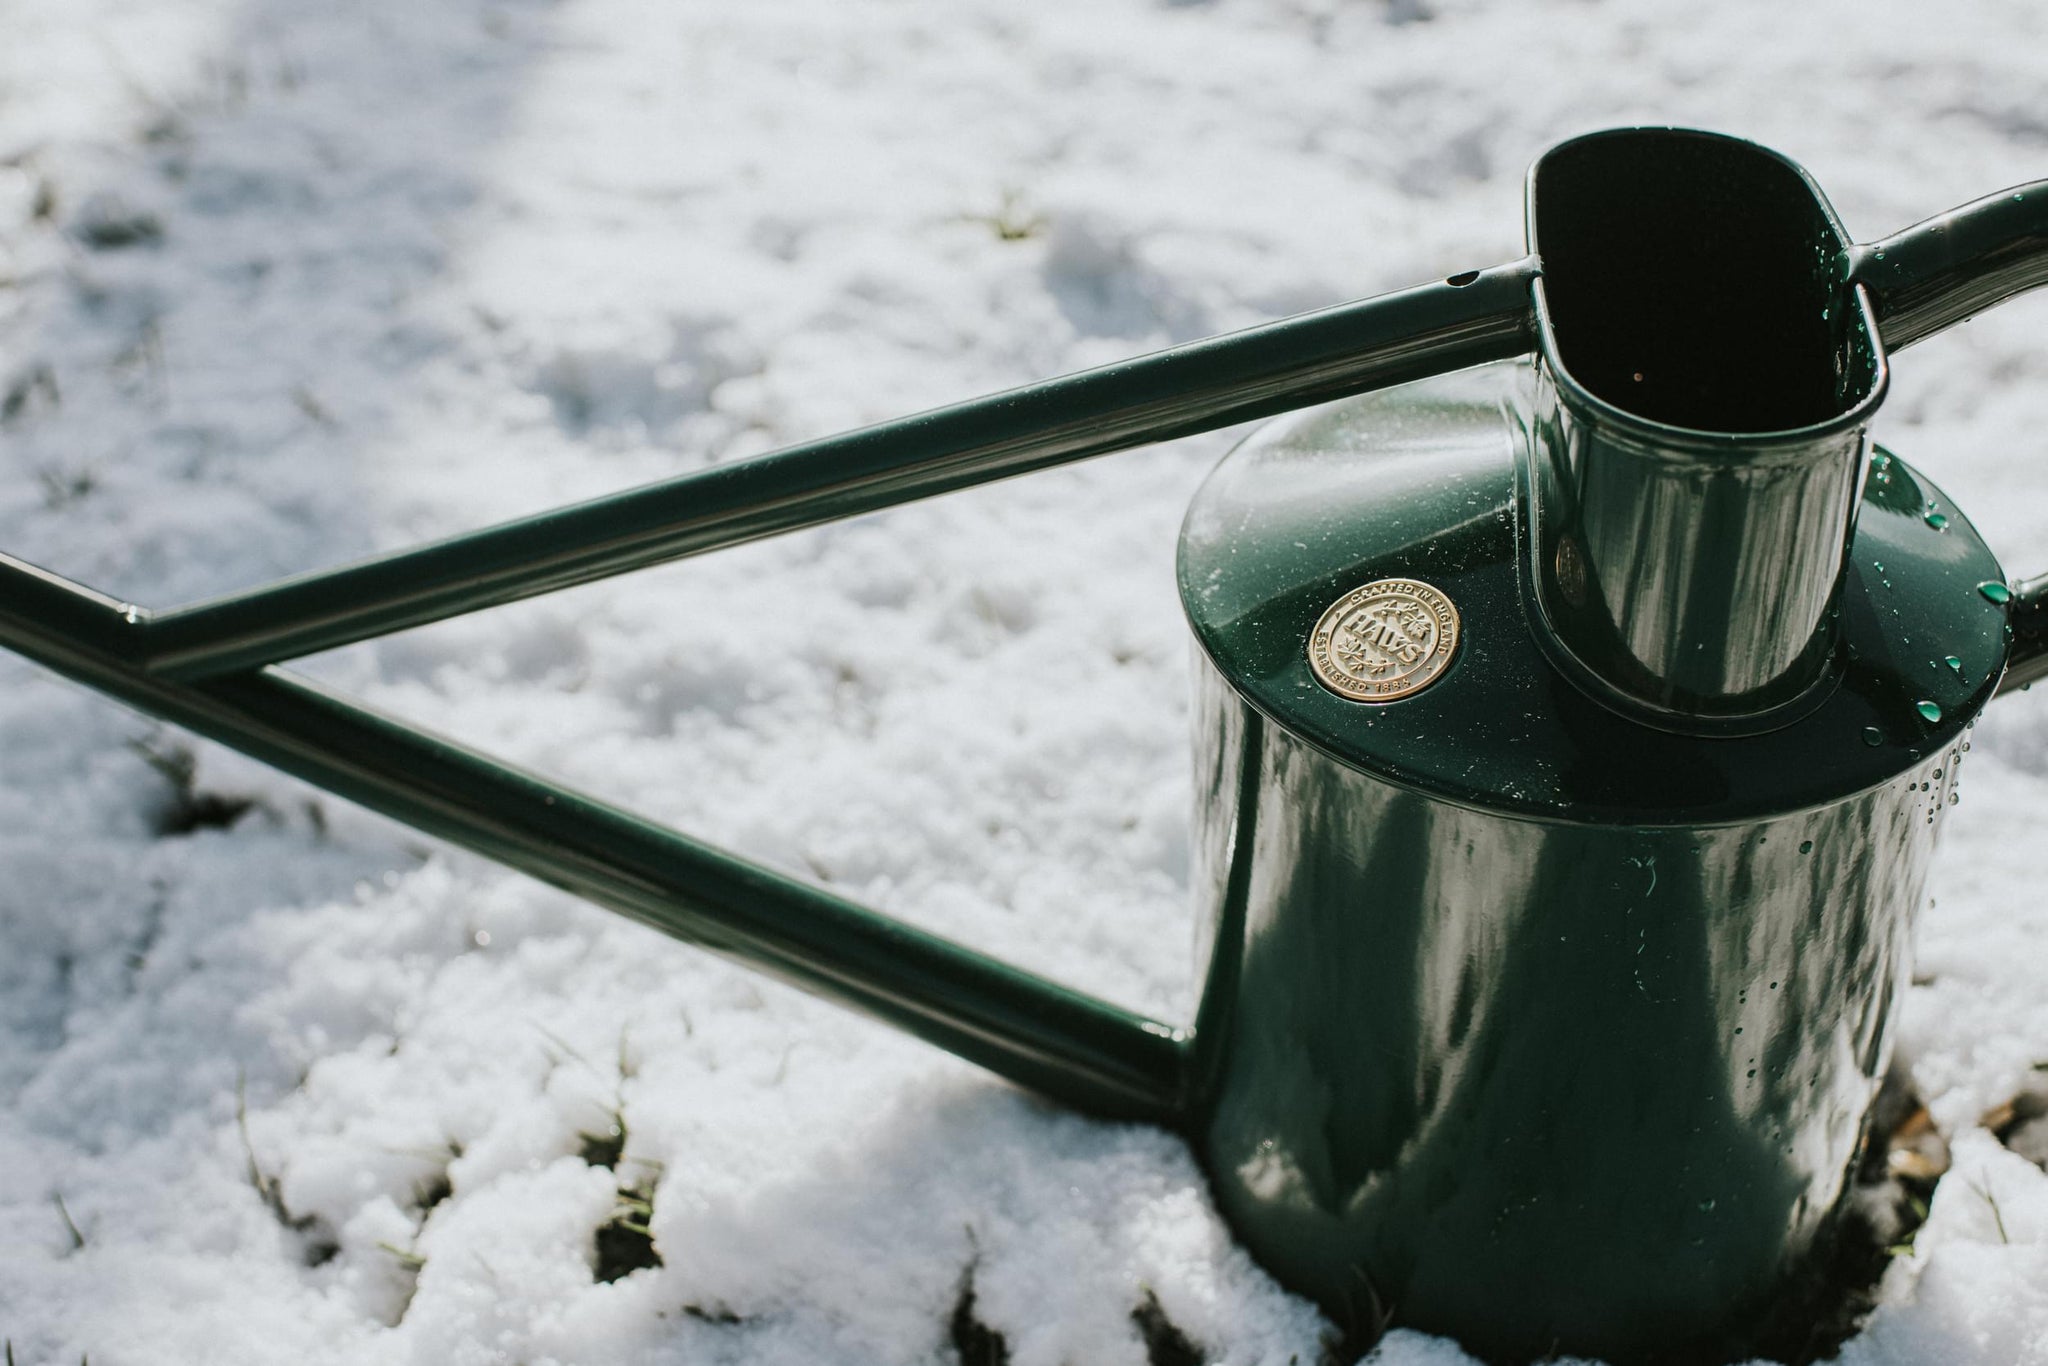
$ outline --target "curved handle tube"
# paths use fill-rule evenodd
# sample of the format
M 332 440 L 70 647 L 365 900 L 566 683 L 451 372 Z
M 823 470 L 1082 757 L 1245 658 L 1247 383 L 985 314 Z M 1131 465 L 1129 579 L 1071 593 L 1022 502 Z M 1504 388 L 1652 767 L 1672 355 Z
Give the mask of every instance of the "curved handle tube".
M 2022 689 L 2048 676 L 2048 573 L 2016 584 L 2007 620 L 2012 632 L 2007 668 L 1998 685 L 1997 694 L 2001 695 Z
M 1527 352 L 1533 344 L 1529 285 L 1536 263 L 1526 260 L 1299 316 L 801 445 L 382 557 L 151 617 L 140 612 L 128 647 L 143 666 L 172 677 L 201 678 L 277 662 L 596 579 L 1055 465 L 1199 432 Z
M 2024 291 L 2048 285 L 2048 179 L 1998 192 L 1927 220 L 1881 240 L 1857 246 L 1850 252 L 1850 280 L 1869 289 L 1885 347 L 1894 350 L 1910 345 Z
M 1989 195 L 1880 240 L 1855 247 L 1850 256 L 1850 280 L 1868 288 L 1885 346 L 1893 350 L 1909 345 L 2027 290 L 2048 286 L 2048 180 L 2040 180 Z M 2008 616 L 2013 633 L 2008 665 L 1996 692 L 2002 696 L 2048 676 L 2048 574 L 2018 584 Z

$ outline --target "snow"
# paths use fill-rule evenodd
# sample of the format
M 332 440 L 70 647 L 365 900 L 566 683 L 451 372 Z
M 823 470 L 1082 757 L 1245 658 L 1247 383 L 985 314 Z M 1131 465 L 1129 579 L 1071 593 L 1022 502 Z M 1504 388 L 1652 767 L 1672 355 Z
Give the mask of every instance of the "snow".
M 1521 170 L 1563 135 L 1631 120 L 1690 123 L 1752 136 L 1803 161 L 1865 238 L 2048 170 L 2048 11 L 2027 0 L 1969 5 L 1419 0 L 653 3 L 622 1 L 13 0 L 0 87 L 0 547 L 115 594 L 163 607 L 928 406 L 1519 254 Z M 1182 1144 L 1158 1131 L 1078 1120 L 927 1048 L 427 841 L 6 658 L 0 676 L 0 1328 L 20 1362 L 906 1362 L 946 1360 L 963 1284 L 1017 1366 L 1145 1361 L 1132 1310 L 1146 1298 L 1217 1362 L 1316 1361 L 1327 1326 L 1231 1243 Z M 1186 647 L 1169 571 L 1180 509 L 1231 434 L 1217 434 L 915 506 L 353 648 L 303 666 L 376 704 L 1140 1010 L 1188 1014 Z M 2048 807 L 2048 698 L 1994 706 L 1937 868 L 1900 1044 L 1958 1162 L 1847 1362 L 2048 1363 L 2048 1177 L 1978 1127 L 2048 1061 L 2048 924 L 2032 841 Z M 2012 567 L 2042 568 L 2048 513 L 2039 469 L 2048 299 L 2013 304 L 1900 357 L 1881 435 L 1942 482 Z M 659 1267 L 595 1283 L 589 1249 L 624 1186 L 650 1190 Z M 253 800 L 239 819 L 163 836 L 179 753 L 192 754 L 191 790 Z M 1449 1342 L 1398 1331 L 1375 1360 L 1417 1366 L 1466 1361 Z M 616 1174 L 581 1156 L 623 1120 Z

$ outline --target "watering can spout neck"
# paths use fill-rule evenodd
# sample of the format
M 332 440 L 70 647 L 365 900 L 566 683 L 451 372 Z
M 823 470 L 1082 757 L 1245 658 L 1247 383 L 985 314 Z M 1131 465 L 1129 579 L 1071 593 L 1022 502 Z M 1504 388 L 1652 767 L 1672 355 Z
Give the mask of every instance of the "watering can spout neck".
M 1781 726 L 1824 698 L 1835 668 L 1837 607 L 1867 449 L 1867 426 L 1886 389 L 1883 350 L 1867 299 L 1847 278 L 1848 240 L 1816 186 L 1789 160 L 1742 140 L 1676 129 L 1624 129 L 1573 140 L 1544 155 L 1530 172 L 1527 225 L 1543 274 L 1531 289 L 1538 350 L 1522 473 L 1526 593 L 1539 640 L 1565 674 L 1603 703 L 1669 730 L 1739 734 Z
M 1547 152 L 1529 172 L 1528 237 L 1541 274 L 1530 286 L 1538 366 L 1526 409 L 1524 586 L 1539 640 L 1565 673 L 1600 701 L 1670 729 L 1723 734 L 1774 729 L 1819 704 L 1836 676 L 1839 608 L 1870 449 L 1868 426 L 1887 389 L 1886 355 L 2048 280 L 2048 180 L 2004 190 L 1865 246 L 1852 243 L 1817 185 L 1793 162 L 1745 140 L 1685 129 L 1631 127 L 1578 137 Z

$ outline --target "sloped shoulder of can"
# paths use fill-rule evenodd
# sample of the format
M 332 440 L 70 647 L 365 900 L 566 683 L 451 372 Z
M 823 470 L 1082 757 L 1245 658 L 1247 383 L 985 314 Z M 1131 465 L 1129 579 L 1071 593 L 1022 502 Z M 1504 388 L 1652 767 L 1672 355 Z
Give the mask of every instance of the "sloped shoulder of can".
M 1827 802 L 1892 781 L 1927 755 L 1952 747 L 1993 692 L 2006 652 L 2006 607 L 1978 585 L 2003 583 L 2003 571 L 1972 526 L 1936 486 L 1886 450 L 1872 456 L 1841 598 L 1843 644 L 1826 699 L 1795 721 L 1761 735 L 1683 735 L 1615 713 L 1576 687 L 1546 658 L 1519 579 L 1515 463 L 1523 432 L 1515 413 L 1524 365 L 1507 362 L 1318 408 L 1264 427 L 1222 462 L 1197 495 L 1182 532 L 1178 569 L 1183 604 L 1200 646 L 1240 696 L 1269 719 L 1340 762 L 1447 800 L 1535 817 L 1634 825 L 1713 824 Z M 1427 686 L 1364 699 L 1346 695 L 1318 678 L 1314 644 L 1319 621 L 1358 589 L 1389 579 L 1423 584 L 1456 612 L 1456 648 Z M 1371 642 L 1345 641 L 1368 675 L 1377 660 Z

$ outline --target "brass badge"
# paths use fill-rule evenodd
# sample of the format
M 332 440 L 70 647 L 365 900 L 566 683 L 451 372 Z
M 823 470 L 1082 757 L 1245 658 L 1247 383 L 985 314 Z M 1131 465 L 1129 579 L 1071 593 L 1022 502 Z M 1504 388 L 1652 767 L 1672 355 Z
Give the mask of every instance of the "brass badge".
M 1371 582 L 1341 597 L 1321 615 L 1309 640 L 1308 655 L 1317 680 L 1331 691 L 1353 701 L 1386 703 L 1412 696 L 1441 677 L 1458 649 L 1461 619 L 1449 599 L 1434 587 L 1409 579 L 1385 579 Z

